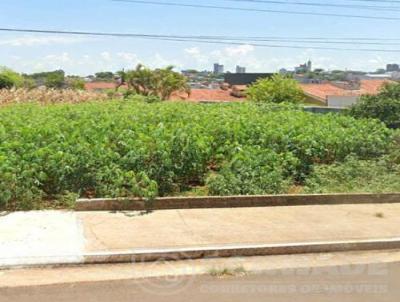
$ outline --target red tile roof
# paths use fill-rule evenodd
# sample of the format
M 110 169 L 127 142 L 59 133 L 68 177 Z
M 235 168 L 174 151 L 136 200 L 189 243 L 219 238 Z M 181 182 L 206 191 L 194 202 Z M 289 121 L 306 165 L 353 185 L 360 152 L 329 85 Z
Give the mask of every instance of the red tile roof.
M 307 95 L 323 100 L 325 100 L 327 96 L 336 95 L 343 95 L 345 92 L 345 90 L 341 88 L 335 86 L 329 83 L 325 83 L 323 84 L 300 84 L 301 87 L 306 95 Z
M 361 89 L 360 89 L 362 94 L 377 94 L 382 86 L 387 83 L 391 83 L 393 81 L 387 80 L 361 80 Z
M 300 84 L 301 87 L 307 95 L 317 98 L 321 100 L 325 101 L 328 96 L 358 96 L 366 94 L 377 94 L 380 88 L 386 83 L 391 82 L 387 80 L 360 80 L 360 88 L 356 90 L 351 90 L 338 87 L 330 83 L 316 84 Z
M 193 89 L 192 88 L 191 93 L 188 97 L 187 94 L 182 93 L 173 95 L 171 98 L 173 100 L 185 100 L 198 102 L 201 101 L 212 101 L 216 102 L 233 101 L 237 101 L 241 99 L 231 95 L 231 91 L 229 90 L 215 89 Z
M 184 93 L 175 93 L 171 98 L 171 100 L 185 100 L 197 102 L 204 101 L 222 102 L 225 101 L 236 101 L 241 99 L 231 95 L 231 90 L 213 89 L 192 89 L 190 96 Z M 90 91 L 91 90 L 97 90 L 114 89 L 116 88 L 116 84 L 112 82 L 89 82 L 85 84 L 85 89 Z
M 86 83 L 85 84 L 85 89 L 90 91 L 91 90 L 100 90 L 111 89 L 115 89 L 116 87 L 116 83 L 112 82 L 88 82 Z M 125 86 L 124 86 L 122 87 L 127 87 Z

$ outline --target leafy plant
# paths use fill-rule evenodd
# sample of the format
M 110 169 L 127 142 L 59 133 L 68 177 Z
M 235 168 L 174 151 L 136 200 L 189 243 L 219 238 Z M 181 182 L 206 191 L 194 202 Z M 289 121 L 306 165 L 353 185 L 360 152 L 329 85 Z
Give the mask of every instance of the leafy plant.
M 15 87 L 20 87 L 22 86 L 24 82 L 24 78 L 19 74 L 10 69 L 6 68 L 2 67 L 4 68 L 0 68 L 0 89 L 9 89 Z
M 73 78 L 68 81 L 68 85 L 71 89 L 78 90 L 84 90 L 85 88 L 85 81 L 83 79 L 79 78 Z
M 254 84 L 249 87 L 246 92 L 248 99 L 254 102 L 261 103 L 302 103 L 305 99 L 303 91 L 295 80 L 279 74 L 275 74 L 270 78 L 260 79 Z
M 297 159 L 290 153 L 280 155 L 272 151 L 249 147 L 235 154 L 230 162 L 224 165 L 218 174 L 212 174 L 207 180 L 207 184 L 210 194 L 215 195 L 253 195 L 269 193 L 281 193 L 286 192 L 291 182 L 289 175 L 289 171 L 294 170 L 297 164 Z
M 349 154 L 354 154 L 365 161 L 377 158 L 393 150 L 394 133 L 377 120 L 360 119 L 339 115 L 315 115 L 286 106 L 270 110 L 265 106 L 243 103 L 205 105 L 175 102 L 162 102 L 148 103 L 131 97 L 124 101 L 109 101 L 87 102 L 79 91 L 38 90 L 12 95 L 0 109 L 0 208 L 21 209 L 48 207 L 66 193 L 84 197 L 101 197 L 136 196 L 151 200 L 155 196 L 178 195 L 197 187 L 210 194 L 255 194 L 284 192 L 291 183 L 302 184 L 317 165 L 343 162 Z M 29 95 L 40 104 L 26 102 Z
M 44 83 L 47 88 L 61 88 L 64 86 L 65 82 L 65 73 L 63 72 L 55 72 L 51 73 L 47 73 L 49 74 L 45 77 L 45 81 Z
M 129 89 L 140 95 L 157 97 L 163 100 L 167 100 L 175 92 L 185 92 L 190 93 L 190 89 L 187 83 L 186 77 L 174 71 L 172 66 L 162 69 L 158 69 L 152 70 L 143 66 L 144 65 L 138 64 L 136 69 L 118 73 L 128 85 Z
M 37 87 L 38 86 L 45 86 L 48 88 L 60 88 L 64 87 L 65 83 L 65 72 L 62 70 L 56 70 L 54 71 L 37 73 L 26 75 L 25 76 L 26 79 L 31 79 L 35 81 Z
M 377 95 L 368 95 L 362 96 L 360 100 L 350 109 L 350 114 L 355 117 L 362 118 L 375 118 L 380 120 L 385 123 L 388 127 L 393 128 L 400 128 L 400 83 L 389 83 L 384 85 L 380 91 Z
M 373 193 L 388 192 L 400 192 L 400 165 L 394 167 L 383 159 L 377 160 L 361 160 L 354 156 L 348 156 L 344 162 L 331 165 L 324 165 L 316 166 L 314 171 L 306 181 L 305 192 L 318 193 L 347 192 L 369 192 Z

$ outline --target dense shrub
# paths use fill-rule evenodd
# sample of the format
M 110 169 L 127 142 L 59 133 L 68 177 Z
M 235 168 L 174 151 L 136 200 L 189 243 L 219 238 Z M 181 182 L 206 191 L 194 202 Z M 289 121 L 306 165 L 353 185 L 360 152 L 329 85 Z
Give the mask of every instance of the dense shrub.
M 385 123 L 388 127 L 393 128 L 400 128 L 400 84 L 397 83 L 385 84 L 378 95 L 368 95 L 362 96 L 358 103 L 352 106 L 350 113 L 352 116 L 362 118 L 375 118 L 380 120 Z
M 14 87 L 18 87 L 22 86 L 24 82 L 24 78 L 19 74 L 10 69 L 6 68 L 0 68 L 0 89 L 9 89 Z
M 65 73 L 62 71 L 58 72 L 56 72 L 48 73 L 46 77 L 45 78 L 44 85 L 48 88 L 54 88 L 58 89 L 59 88 L 63 88 L 65 84 Z
M 56 70 L 54 71 L 46 72 L 32 73 L 34 74 L 25 75 L 26 78 L 34 81 L 36 87 L 45 85 L 48 88 L 55 88 L 57 89 L 65 87 L 65 72 L 62 70 Z
M 302 103 L 305 99 L 304 94 L 301 88 L 297 82 L 293 79 L 277 74 L 269 78 L 259 79 L 256 83 L 252 85 L 247 89 L 246 94 L 249 100 L 259 103 Z
M 400 192 L 400 165 L 392 165 L 392 162 L 388 162 L 383 158 L 379 160 L 360 160 L 353 156 L 349 156 L 343 163 L 337 163 L 330 165 L 322 165 L 315 167 L 315 170 L 306 181 L 305 192 L 313 193 L 352 192 L 369 192 L 373 193 L 386 192 Z
M 8 77 L 2 74 L 0 74 L 0 89 L 8 89 L 12 88 L 14 84 L 12 80 Z
M 177 194 L 194 186 L 204 186 L 207 176 L 209 185 L 214 194 L 237 193 L 245 194 L 269 192 L 283 192 L 291 180 L 302 181 L 312 169 L 313 164 L 328 164 L 344 160 L 352 152 L 362 159 L 374 158 L 386 153 L 392 140 L 392 132 L 376 120 L 357 120 L 351 117 L 336 115 L 316 115 L 283 107 L 272 111 L 250 104 L 224 104 L 204 105 L 185 103 L 149 103 L 127 100 L 122 101 L 98 102 L 44 106 L 29 104 L 6 106 L 0 109 L 0 206 L 18 208 L 33 208 L 42 200 L 52 200 L 72 193 L 82 196 L 98 197 L 117 196 L 142 196 L 148 198 L 157 195 Z
M 183 92 L 190 93 L 190 89 L 187 78 L 178 72 L 173 71 L 173 66 L 169 66 L 165 68 L 152 70 L 143 66 L 140 63 L 134 70 L 122 71 L 118 73 L 122 81 L 128 85 L 128 89 L 137 94 L 149 97 L 155 97 L 164 100 L 168 100 L 174 92 Z
M 207 180 L 207 186 L 211 195 L 253 195 L 269 193 L 282 193 L 287 191 L 291 183 L 290 172 L 296 169 L 297 165 L 297 159 L 290 153 L 277 154 L 276 152 L 259 148 L 247 147 L 243 150 L 240 150 L 227 164 L 223 165 L 220 171 L 216 174 L 211 174 Z
M 76 90 L 84 90 L 85 88 L 85 81 L 83 79 L 79 78 L 71 78 L 70 80 L 69 78 L 67 83 L 69 88 Z

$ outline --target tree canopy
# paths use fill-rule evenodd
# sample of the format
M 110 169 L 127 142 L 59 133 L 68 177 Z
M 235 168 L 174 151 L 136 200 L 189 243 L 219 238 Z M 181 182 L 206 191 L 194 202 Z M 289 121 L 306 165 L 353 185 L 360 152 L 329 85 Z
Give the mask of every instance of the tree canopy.
M 24 83 L 24 79 L 21 75 L 14 71 L 8 68 L 2 67 L 0 67 L 0 89 L 9 89 L 13 87 L 19 87 L 23 85 Z
M 156 96 L 163 100 L 169 99 L 174 92 L 183 92 L 190 93 L 190 88 L 185 77 L 177 72 L 173 71 L 173 66 L 169 66 L 165 68 L 152 70 L 140 64 L 134 69 L 126 71 L 120 75 L 126 82 L 130 90 L 134 91 L 137 94 L 148 96 Z
M 385 123 L 388 127 L 393 128 L 400 128 L 400 83 L 387 83 L 381 88 L 380 92 L 376 95 L 365 95 L 361 97 L 357 104 L 353 105 L 350 110 L 350 114 L 355 117 L 364 118 L 375 118 L 380 120 Z

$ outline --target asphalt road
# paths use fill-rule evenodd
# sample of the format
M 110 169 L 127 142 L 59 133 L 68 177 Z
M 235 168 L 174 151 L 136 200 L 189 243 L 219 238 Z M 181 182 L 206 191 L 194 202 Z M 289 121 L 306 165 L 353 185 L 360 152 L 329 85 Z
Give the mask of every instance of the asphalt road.
M 0 289 L 0 302 L 7 302 L 55 302 L 71 301 L 76 302 L 129 302 L 133 301 L 148 302 L 168 301 L 187 302 L 203 302 L 218 301 L 222 302 L 265 301 L 279 302 L 284 301 L 298 301 L 311 302 L 316 301 L 355 302 L 400 301 L 400 262 L 386 264 L 351 266 L 341 266 L 295 270 L 282 270 L 265 273 L 230 276 L 223 275 L 215 276 L 190 276 L 173 278 L 131 280 L 87 283 L 65 284 L 48 286 L 24 287 Z

